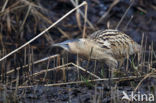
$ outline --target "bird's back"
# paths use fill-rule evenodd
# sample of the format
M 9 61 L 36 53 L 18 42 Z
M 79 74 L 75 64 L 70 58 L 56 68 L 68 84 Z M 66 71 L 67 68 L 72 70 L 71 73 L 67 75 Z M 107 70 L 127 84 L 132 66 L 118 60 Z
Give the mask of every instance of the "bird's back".
M 96 43 L 100 45 L 100 46 L 106 50 L 111 51 L 111 55 L 116 59 L 119 59 L 123 57 L 124 58 L 125 56 L 133 54 L 139 51 L 140 47 L 140 45 L 133 41 L 129 36 L 124 33 L 117 30 L 114 30 L 108 29 L 106 30 L 100 30 L 95 32 L 88 37 L 88 39 L 90 39 L 96 41 Z

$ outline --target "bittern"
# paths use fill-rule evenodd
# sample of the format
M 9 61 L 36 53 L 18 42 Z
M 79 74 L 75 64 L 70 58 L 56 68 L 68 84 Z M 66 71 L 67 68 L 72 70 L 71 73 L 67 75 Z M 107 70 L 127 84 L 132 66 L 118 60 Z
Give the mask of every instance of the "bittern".
M 126 58 L 126 57 L 131 55 L 135 53 L 137 53 L 141 50 L 141 46 L 137 43 L 130 37 L 126 34 L 117 30 L 108 29 L 106 30 L 99 30 L 93 33 L 86 38 L 82 38 L 70 40 L 65 41 L 60 43 L 54 44 L 52 45 L 55 46 L 62 47 L 62 48 L 71 53 L 77 54 L 84 57 L 96 60 L 104 61 L 110 68 L 117 68 L 118 64 L 123 62 Z

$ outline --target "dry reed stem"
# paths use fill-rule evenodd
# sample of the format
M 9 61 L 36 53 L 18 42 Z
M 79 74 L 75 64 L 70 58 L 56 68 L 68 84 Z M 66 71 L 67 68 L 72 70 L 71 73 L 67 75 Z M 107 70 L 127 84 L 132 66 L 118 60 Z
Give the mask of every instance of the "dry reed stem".
M 123 31 L 125 31 L 132 20 L 134 16 L 131 16 L 131 17 L 124 28 Z
M 71 36 L 69 35 L 61 29 L 62 28 L 57 27 L 58 31 L 64 35 L 64 37 L 69 38 L 67 39 L 71 39 Z
M 118 28 L 125 17 L 132 5 L 133 5 L 134 1 L 135 0 L 132 0 L 130 5 L 129 6 L 126 10 L 124 14 L 118 23 L 115 29 L 119 29 Z
M 90 27 L 94 30 L 95 30 L 95 28 L 92 23 L 87 19 L 89 18 L 86 18 L 86 21 Z M 84 13 L 79 9 L 78 9 L 80 14 L 81 14 L 84 19 L 86 17 Z M 70 0 L 75 7 L 78 5 L 73 1 L 75 0 Z M 85 12 L 86 14 L 86 11 Z
M 33 15 L 35 12 L 35 14 L 39 16 L 37 17 L 39 17 L 48 23 L 50 24 L 54 23 L 52 21 L 39 12 L 37 11 L 39 10 L 33 9 Z M 60 28 L 58 27 L 56 27 L 60 33 L 62 33 L 64 36 L 65 37 L 69 39 L 71 38 L 69 35 Z
M 10 12 L 8 12 L 7 16 L 6 14 L 7 18 L 6 16 L 7 27 L 8 33 L 11 33 L 11 26 L 13 25 L 11 25 Z
M 53 86 L 69 85 L 73 84 L 77 84 L 86 83 L 86 81 L 75 81 L 73 82 L 59 83 L 51 84 L 47 84 L 42 86 L 48 87 Z M 116 78 L 112 78 L 112 80 L 119 80 L 120 82 L 123 81 L 131 80 L 141 78 L 144 76 L 139 77 L 137 76 L 131 76 L 129 77 L 124 77 Z M 111 79 L 107 78 L 103 78 L 101 79 L 87 80 L 87 82 L 93 82 L 104 81 L 108 81 Z M 20 86 L 17 88 L 30 88 L 38 86 L 36 85 L 33 85 L 29 86 Z
M 85 38 L 86 36 L 86 26 L 87 16 L 88 4 L 86 4 L 85 7 L 85 11 L 84 24 L 82 37 Z
M 73 63 L 71 63 L 72 65 L 85 72 L 98 79 L 102 79 L 100 77 L 92 73 L 81 67 Z
M 156 6 L 153 4 L 149 6 L 151 7 L 155 10 L 156 10 Z
M 26 7 L 26 5 L 22 5 L 18 6 L 18 4 L 21 2 L 19 1 L 16 2 L 9 7 L 7 8 L 2 12 L 0 12 L 0 16 L 8 14 L 8 13 L 13 11 L 17 9 L 19 9 L 23 7 Z
M 26 67 L 40 63 L 50 59 L 51 59 L 61 56 L 57 54 L 55 55 L 54 55 L 47 57 L 44 58 L 36 61 L 30 64 L 29 64 L 22 66 L 22 68 L 26 68 Z M 9 74 L 14 72 L 16 70 L 13 69 L 11 70 L 10 70 L 5 74 Z M 17 71 L 21 69 L 21 67 L 17 67 L 16 69 Z
M 34 7 L 45 10 L 47 10 L 42 8 L 42 7 L 35 4 L 34 3 L 27 0 L 20 0 L 20 2 L 24 3 L 24 4 L 29 6 Z
M 79 28 L 82 32 L 82 28 L 80 27 L 82 27 L 81 22 L 81 16 L 79 10 L 80 12 L 79 8 L 77 11 L 76 9 L 76 20 Z M 78 4 L 78 0 L 75 0 L 76 7 Z M 75 2 L 72 0 L 71 0 L 71 1 Z
M 46 71 L 44 75 L 43 81 L 47 80 L 46 79 L 46 78 L 48 71 Z M 48 70 L 50 63 L 50 59 L 48 59 L 47 67 L 46 70 Z
M 4 12 L 5 9 L 7 4 L 8 4 L 8 0 L 6 0 L 1 10 L 1 12 Z
M 140 7 L 137 7 L 138 10 L 146 14 L 147 12 L 147 11 Z
M 103 16 L 98 20 L 98 23 L 102 22 L 102 21 L 109 13 L 116 4 L 119 4 L 117 3 L 121 0 L 114 0 L 113 3 L 112 3 L 107 11 L 108 12 L 105 12 Z
M 144 76 L 144 77 L 138 84 L 134 90 L 135 93 L 144 80 L 150 77 L 152 76 L 150 75 L 156 74 L 156 71 L 155 73 L 151 72 L 153 73 L 149 73 Z
M 28 9 L 25 16 L 21 26 L 20 27 L 20 31 L 22 31 L 24 27 L 24 25 L 27 19 L 32 7 L 30 4 L 28 7 Z
M 62 78 L 65 83 L 67 79 L 66 74 L 66 68 L 64 66 L 62 69 L 63 75 L 62 73 L 63 77 L 62 75 L 63 78 Z M 64 62 L 64 59 L 62 59 L 62 64 L 66 64 Z
M 13 100 L 15 103 L 17 99 L 17 95 L 19 83 L 19 70 L 17 73 L 17 77 L 15 81 L 16 81 L 14 95 L 13 93 L 14 97 L 13 95 Z
M 29 75 L 29 77 L 36 76 L 40 75 L 40 74 L 52 71 L 59 69 L 61 69 L 67 66 L 72 65 L 72 63 L 69 63 L 59 66 L 49 69 L 45 69 L 35 73 L 31 75 Z M 16 82 L 16 80 L 12 80 L 11 83 Z M 48 58 L 48 60 L 49 60 L 49 59 Z
M 2 46 L 3 50 L 4 48 L 5 47 L 3 41 L 2 37 L 3 39 L 3 35 L 4 34 L 0 33 L 0 42 Z M 2 53 L 1 52 L 2 50 L 0 50 L 0 55 L 1 58 L 3 55 L 1 55 Z
M 66 69 L 65 67 L 71 65 L 75 66 L 76 68 L 81 70 L 85 72 L 98 79 L 102 79 L 100 77 L 94 74 L 79 66 L 71 62 L 71 63 L 64 64 L 60 66 L 55 67 L 50 69 L 42 70 L 31 75 L 28 77 L 36 76 L 41 75 L 39 74 L 45 73 L 59 69 L 62 69 L 64 72 L 65 74 L 65 68 Z M 17 80 L 12 80 L 11 83 L 15 82 Z M 64 73 L 64 77 L 65 75 Z
M 52 71 L 63 68 L 64 67 L 71 65 L 73 63 L 66 63 L 68 64 L 61 65 L 50 69 L 42 70 L 39 72 L 37 72 L 31 75 L 32 76 L 36 76 L 46 72 Z
M 87 2 L 83 1 L 85 2 L 82 3 L 78 6 L 74 8 L 67 13 L 54 23 L 47 28 L 36 36 L 24 44 L 18 48 L 9 53 L 0 59 L 0 62 L 10 56 L 18 51 L 32 42 L 41 36 L 53 27 L 64 19 L 73 12 L 82 6 L 87 5 Z
M 53 71 L 54 70 L 63 68 L 64 69 L 62 70 L 67 69 L 63 67 L 65 67 L 71 65 L 72 65 L 85 72 L 86 72 L 94 77 L 98 79 L 102 79 L 101 78 L 90 72 L 85 70 L 85 69 L 71 62 L 72 63 L 69 63 L 59 66 L 49 69 L 45 70 L 43 70 L 39 72 L 32 74 L 32 76 L 36 76 L 46 72 Z

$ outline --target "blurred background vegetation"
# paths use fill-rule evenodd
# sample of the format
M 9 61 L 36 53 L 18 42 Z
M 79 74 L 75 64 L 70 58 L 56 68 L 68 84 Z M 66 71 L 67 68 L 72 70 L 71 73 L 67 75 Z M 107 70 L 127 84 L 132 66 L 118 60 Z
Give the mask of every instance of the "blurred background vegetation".
M 82 37 L 83 28 L 84 20 L 83 16 L 84 12 L 84 7 L 81 7 L 79 11 L 73 13 L 39 38 L 30 44 L 4 60 L 0 62 L 0 101 L 7 103 L 12 102 L 45 102 L 69 102 L 73 103 L 88 102 L 109 102 L 112 100 L 108 96 L 109 92 L 109 88 L 102 88 L 106 86 L 102 81 L 98 84 L 91 84 L 87 81 L 91 78 L 89 77 L 80 77 L 80 80 L 85 81 L 86 85 L 81 84 L 79 85 L 67 85 L 63 87 L 57 86 L 52 88 L 48 87 L 44 88 L 42 86 L 25 89 L 19 89 L 18 86 L 41 85 L 51 83 L 60 83 L 69 81 L 73 79 L 73 81 L 79 80 L 70 75 L 77 75 L 74 71 L 70 70 L 67 78 L 64 76 L 62 76 L 64 72 L 55 71 L 55 72 L 40 75 L 42 76 L 33 76 L 32 74 L 39 72 L 40 70 L 44 70 L 50 68 L 54 68 L 60 65 L 68 64 L 70 62 L 76 63 L 77 59 L 75 55 L 69 54 L 59 48 L 53 48 L 50 46 L 54 43 L 60 42 L 69 39 Z M 86 36 L 93 32 L 100 29 L 108 29 L 106 28 L 114 29 L 117 27 L 119 30 L 125 32 L 137 42 L 143 45 L 145 52 L 143 59 L 144 63 L 143 69 L 141 69 L 141 74 L 138 66 L 136 66 L 137 70 L 129 73 L 128 76 L 130 76 L 129 74 L 140 76 L 153 72 L 156 67 L 156 57 L 155 53 L 156 47 L 156 1 L 154 0 L 85 0 L 88 4 L 87 20 L 86 31 Z M 28 41 L 37 35 L 65 14 L 75 7 L 75 5 L 83 2 L 83 0 L 1 0 L 0 3 L 0 57 L 4 56 Z M 137 85 L 143 78 L 138 78 L 130 82 L 132 83 L 126 83 L 129 81 L 120 82 L 118 86 L 118 90 L 127 86 L 131 86 L 129 87 L 125 88 L 129 90 L 134 89 Z M 156 94 L 155 87 L 156 84 L 154 75 L 154 78 L 150 78 L 145 81 L 145 87 L 150 91 Z M 44 62 L 41 62 L 37 65 L 31 65 L 37 60 L 50 56 L 55 55 L 53 60 L 48 59 Z M 119 22 L 123 16 L 126 11 L 126 14 L 120 25 L 118 27 Z M 104 71 L 98 69 L 99 74 L 102 76 Z M 82 66 L 87 64 L 87 61 L 83 61 Z M 61 58 L 56 55 L 61 54 Z M 25 64 L 27 69 L 23 69 Z M 92 66 L 87 67 L 92 69 Z M 70 69 L 74 68 L 72 65 Z M 101 91 L 106 92 L 102 94 Z M 7 72 L 13 70 L 13 72 Z M 63 77 L 63 80 L 59 79 Z M 132 67 L 136 68 L 134 65 Z

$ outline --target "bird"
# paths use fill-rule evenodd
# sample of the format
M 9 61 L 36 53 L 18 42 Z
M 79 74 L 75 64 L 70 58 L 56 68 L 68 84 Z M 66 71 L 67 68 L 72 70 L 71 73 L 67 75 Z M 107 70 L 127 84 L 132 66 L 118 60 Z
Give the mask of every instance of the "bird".
M 123 32 L 113 29 L 106 29 L 104 30 L 99 30 L 94 32 L 90 35 L 85 38 L 81 38 L 69 40 L 66 40 L 66 41 L 54 44 L 51 46 L 57 47 L 55 46 L 60 47 L 67 51 L 71 53 L 80 55 L 82 57 L 88 58 L 92 60 L 96 60 L 105 62 L 106 65 L 111 68 L 116 68 L 120 65 L 118 64 L 122 64 L 127 57 L 133 54 L 138 53 L 141 51 L 141 45 L 136 42 L 129 36 Z

